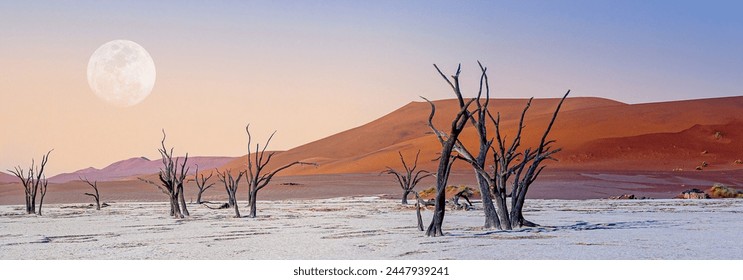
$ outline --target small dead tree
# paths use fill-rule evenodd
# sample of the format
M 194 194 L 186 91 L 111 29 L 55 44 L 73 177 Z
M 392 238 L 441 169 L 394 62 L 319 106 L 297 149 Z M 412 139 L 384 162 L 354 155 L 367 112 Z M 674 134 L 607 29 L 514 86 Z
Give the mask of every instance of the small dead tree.
M 163 138 L 161 142 L 161 146 L 158 150 L 161 154 L 163 166 L 158 175 L 160 182 L 159 184 L 142 178 L 138 178 L 143 181 L 156 186 L 167 195 L 168 195 L 171 207 L 170 215 L 177 219 L 181 219 L 189 215 L 183 193 L 183 183 L 189 170 L 186 166 L 188 159 L 188 154 L 185 155 L 183 162 L 179 164 L 179 158 L 173 158 L 173 147 L 169 150 L 166 148 L 165 143 L 166 135 L 163 129 Z
M 96 210 L 100 210 L 101 208 L 99 192 L 97 185 L 97 181 L 95 181 L 91 183 L 87 178 L 85 179 L 79 177 L 80 180 L 86 183 L 93 188 L 95 193 L 83 193 L 86 195 L 93 197 L 95 200 Z
M 20 166 L 15 167 L 13 170 L 7 170 L 12 174 L 19 178 L 24 188 L 26 212 L 28 214 L 36 214 L 41 215 L 41 209 L 43 205 L 43 201 L 48 187 L 48 182 L 44 173 L 47 162 L 50 154 L 53 150 L 50 150 L 46 155 L 42 156 L 42 160 L 40 165 L 36 165 L 33 158 L 31 165 L 27 171 Z M 36 204 L 37 196 L 40 192 L 39 208 L 37 213 Z
M 210 176 L 204 176 L 204 174 L 199 174 L 199 168 L 197 164 L 195 174 L 193 181 L 195 181 L 198 190 L 197 195 L 196 203 L 198 204 L 202 204 L 203 203 L 202 198 L 203 193 L 208 189 L 215 185 L 215 183 L 208 184 L 209 179 L 213 176 L 213 171 L 208 175 Z
M 415 160 L 412 167 L 408 166 L 401 152 L 398 152 L 401 161 L 405 170 L 404 174 L 395 170 L 390 167 L 385 167 L 388 169 L 384 171 L 383 170 L 382 174 L 390 174 L 395 176 L 395 178 L 403 190 L 403 194 L 401 204 L 406 205 L 408 204 L 407 196 L 412 192 L 415 187 L 421 180 L 425 178 L 434 175 L 426 170 L 420 170 L 416 173 L 417 164 L 419 157 L 420 149 L 416 154 Z
M 235 214 L 235 218 L 241 218 L 241 216 L 236 198 L 236 196 L 240 179 L 245 175 L 245 172 L 240 172 L 236 179 L 233 177 L 230 170 L 226 170 L 223 172 L 217 171 L 217 175 L 219 180 L 223 183 L 228 194 L 228 205 L 234 208 Z
M 469 111 L 469 107 L 475 99 L 465 102 L 459 84 L 459 77 L 461 70 L 461 64 L 457 69 L 455 75 L 451 76 L 451 81 L 434 63 L 434 66 L 443 79 L 449 84 L 457 98 L 459 104 L 460 110 L 455 116 L 448 133 L 438 130 L 433 123 L 436 108 L 434 103 L 423 97 L 431 106 L 431 112 L 428 119 L 428 125 L 433 131 L 442 147 L 436 178 L 436 193 L 434 214 L 432 220 L 426 232 L 427 237 L 443 236 L 442 226 L 445 214 L 445 203 L 446 205 L 445 191 L 451 168 L 455 158 L 452 155 L 455 146 L 458 142 L 458 138 L 470 118 L 472 113 Z
M 248 137 L 247 169 L 246 171 L 249 188 L 249 196 L 248 198 L 250 209 L 249 217 L 254 218 L 257 216 L 257 194 L 261 189 L 265 188 L 274 176 L 281 171 L 295 165 L 317 165 L 316 163 L 312 163 L 297 161 L 284 165 L 272 171 L 266 171 L 265 169 L 274 155 L 275 155 L 275 152 L 271 152 L 266 155 L 266 149 L 270 143 L 271 139 L 275 135 L 276 131 L 273 132 L 268 139 L 262 150 L 259 143 L 257 143 L 255 153 L 251 153 L 251 144 L 252 138 L 248 124 L 245 129 Z

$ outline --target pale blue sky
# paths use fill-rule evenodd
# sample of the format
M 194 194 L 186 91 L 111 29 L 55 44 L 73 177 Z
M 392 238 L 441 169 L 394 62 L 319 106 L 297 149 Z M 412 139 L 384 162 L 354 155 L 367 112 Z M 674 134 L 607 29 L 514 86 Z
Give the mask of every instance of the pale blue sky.
M 437 63 L 449 72 L 462 62 L 464 90 L 476 88 L 478 59 L 489 67 L 495 97 L 557 97 L 570 87 L 575 96 L 597 96 L 632 103 L 743 95 L 743 1 L 595 1 L 35 1 L 0 1 L 0 97 L 10 109 L 1 111 L 0 118 L 7 121 L 25 113 L 31 122 L 42 123 L 40 129 L 5 121 L 0 144 L 0 171 L 56 147 L 60 164 L 50 170 L 71 171 L 90 166 L 101 167 L 116 160 L 138 156 L 155 157 L 161 127 L 171 132 L 174 145 L 195 155 L 238 155 L 244 152 L 244 124 L 250 121 L 259 136 L 279 131 L 273 143 L 275 149 L 288 149 L 366 123 L 423 96 L 436 99 L 453 97 L 430 64 Z M 84 73 L 88 58 L 98 46 L 113 39 L 129 39 L 148 49 L 157 66 L 157 81 L 151 96 L 139 105 L 128 109 L 111 108 L 96 99 L 87 86 Z M 118 151 L 102 155 L 88 147 L 115 146 Z M 208 127 L 208 139 L 197 128 Z

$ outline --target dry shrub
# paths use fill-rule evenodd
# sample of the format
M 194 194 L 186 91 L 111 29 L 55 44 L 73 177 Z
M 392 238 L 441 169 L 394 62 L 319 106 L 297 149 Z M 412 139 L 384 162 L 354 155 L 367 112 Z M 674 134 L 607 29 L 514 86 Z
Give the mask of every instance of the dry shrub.
M 465 191 L 465 195 L 469 198 L 481 198 L 479 190 L 465 185 L 461 185 L 459 186 L 447 186 L 446 188 L 445 195 L 447 199 L 454 197 L 458 192 Z M 419 195 L 422 199 L 426 200 L 430 199 L 434 199 L 436 195 L 436 188 L 431 186 L 430 188 L 419 191 Z
M 731 188 L 722 184 L 716 183 L 708 190 L 708 192 L 712 198 L 743 198 L 743 191 Z

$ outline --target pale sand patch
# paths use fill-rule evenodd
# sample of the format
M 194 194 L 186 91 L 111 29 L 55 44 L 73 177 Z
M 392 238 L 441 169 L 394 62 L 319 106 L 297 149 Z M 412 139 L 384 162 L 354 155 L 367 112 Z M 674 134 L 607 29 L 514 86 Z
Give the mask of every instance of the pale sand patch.
M 165 203 L 114 203 L 100 211 L 77 208 L 80 204 L 61 204 L 45 205 L 43 217 L 22 214 L 22 206 L 0 206 L 0 258 L 5 259 L 743 259 L 739 235 L 743 227 L 743 200 L 651 200 L 629 201 L 591 200 L 527 200 L 525 217 L 544 226 L 511 231 L 487 231 L 480 228 L 483 218 L 481 211 L 447 211 L 444 228 L 448 236 L 435 238 L 425 237 L 415 226 L 415 212 L 413 208 L 399 205 L 399 201 L 368 197 L 313 200 L 259 201 L 259 218 L 234 218 L 232 209 L 213 210 L 190 204 L 191 217 L 176 221 L 168 216 L 169 206 Z M 423 211 L 424 222 L 430 222 L 432 211 Z M 247 213 L 246 203 L 241 202 L 243 215 Z

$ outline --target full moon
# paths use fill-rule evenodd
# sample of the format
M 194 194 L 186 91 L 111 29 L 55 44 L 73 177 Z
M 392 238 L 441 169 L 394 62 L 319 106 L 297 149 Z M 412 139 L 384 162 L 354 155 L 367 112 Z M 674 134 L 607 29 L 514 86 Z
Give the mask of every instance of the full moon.
M 91 56 L 87 68 L 87 79 L 90 87 L 96 96 L 109 103 L 121 107 L 127 107 L 135 105 L 144 100 L 152 91 L 156 78 L 156 71 L 154 62 L 148 52 L 141 46 L 134 42 L 126 40 L 114 40 L 101 45 Z

